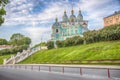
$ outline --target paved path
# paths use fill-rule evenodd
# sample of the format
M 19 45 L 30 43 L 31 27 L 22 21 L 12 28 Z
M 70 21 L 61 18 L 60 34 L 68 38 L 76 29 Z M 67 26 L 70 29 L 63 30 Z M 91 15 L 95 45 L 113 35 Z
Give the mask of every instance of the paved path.
M 0 80 L 107 80 L 105 79 L 93 78 L 82 76 L 84 77 L 80 77 L 80 75 L 65 74 L 57 73 L 52 73 L 41 71 L 43 72 L 32 71 L 24 70 L 12 69 L 0 68 Z

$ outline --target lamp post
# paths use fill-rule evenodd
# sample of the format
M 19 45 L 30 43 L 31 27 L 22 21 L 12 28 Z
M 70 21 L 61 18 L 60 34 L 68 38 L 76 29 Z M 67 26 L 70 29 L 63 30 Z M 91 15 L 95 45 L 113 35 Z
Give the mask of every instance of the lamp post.
M 40 51 L 42 48 L 42 35 L 41 37 L 41 41 L 40 46 Z
M 31 50 L 30 53 L 31 51 L 30 57 L 31 62 L 30 60 L 31 64 L 32 62 L 32 42 L 31 44 Z

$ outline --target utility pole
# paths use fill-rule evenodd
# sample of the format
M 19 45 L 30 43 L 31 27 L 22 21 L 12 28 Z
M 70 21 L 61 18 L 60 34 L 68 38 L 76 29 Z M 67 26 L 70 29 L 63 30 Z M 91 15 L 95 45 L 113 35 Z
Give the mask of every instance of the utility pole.
M 32 64 L 32 55 L 33 54 L 30 54 L 31 62 Z M 30 52 L 32 53 L 32 49 L 32 48 L 31 49 Z M 32 47 L 32 44 L 31 42 L 31 46 Z M 33 50 L 34 50 L 35 49 L 33 49 Z
M 41 41 L 40 46 L 40 51 L 42 48 L 42 35 L 41 37 Z

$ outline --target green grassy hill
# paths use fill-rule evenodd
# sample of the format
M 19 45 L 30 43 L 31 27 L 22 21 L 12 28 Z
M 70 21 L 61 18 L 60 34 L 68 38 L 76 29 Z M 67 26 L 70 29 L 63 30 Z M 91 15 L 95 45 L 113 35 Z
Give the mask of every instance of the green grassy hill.
M 111 59 L 120 59 L 120 41 L 110 41 L 106 42 L 101 42 L 89 44 L 76 46 L 68 47 L 61 48 L 48 50 L 39 51 L 37 52 L 33 55 L 24 60 L 25 61 L 19 62 L 22 63 L 28 63 L 26 64 L 33 63 L 38 63 L 51 62 L 55 63 L 57 61 L 73 60 L 96 60 Z
M 6 59 L 10 58 L 11 55 L 3 55 L 5 56 L 0 56 L 0 64 L 3 64 L 3 59 L 5 59 L 6 57 Z

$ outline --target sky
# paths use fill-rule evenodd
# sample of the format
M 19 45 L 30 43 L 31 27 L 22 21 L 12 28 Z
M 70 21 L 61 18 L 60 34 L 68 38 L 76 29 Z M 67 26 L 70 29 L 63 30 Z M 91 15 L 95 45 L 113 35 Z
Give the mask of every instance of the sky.
M 4 15 L 5 21 L 0 28 L 0 38 L 4 38 L 8 40 L 9 40 L 11 35 L 15 33 L 20 33 L 31 38 L 32 42 L 32 45 L 42 42 L 50 40 L 51 38 L 52 28 L 51 30 L 52 25 L 55 21 L 56 16 L 58 17 L 58 21 L 61 21 L 63 15 L 65 9 L 69 17 L 71 14 L 71 10 L 73 7 L 74 11 L 74 13 L 77 17 L 78 13 L 79 8 L 80 9 L 82 13 L 84 20 L 88 20 L 88 26 L 89 30 L 98 30 L 102 28 L 103 28 L 104 24 L 103 23 L 103 18 L 114 13 L 115 11 L 119 11 L 120 9 L 120 0 L 10 0 L 10 2 L 5 8 L 7 12 L 5 16 Z

